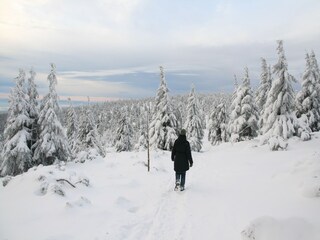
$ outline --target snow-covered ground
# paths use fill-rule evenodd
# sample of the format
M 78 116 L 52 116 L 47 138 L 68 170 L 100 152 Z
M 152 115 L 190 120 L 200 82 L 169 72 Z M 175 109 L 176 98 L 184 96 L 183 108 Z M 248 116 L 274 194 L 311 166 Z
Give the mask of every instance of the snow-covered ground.
M 86 240 L 155 239 L 173 240 L 178 239 L 208 239 L 231 240 L 239 239 L 262 240 L 320 240 L 320 133 L 315 133 L 311 141 L 303 142 L 297 139 L 291 139 L 287 151 L 272 152 L 265 146 L 259 146 L 257 140 L 233 144 L 227 143 L 213 148 L 206 142 L 202 152 L 193 154 L 194 165 L 187 174 L 185 192 L 173 192 L 174 178 L 173 165 L 170 159 L 170 152 L 151 152 L 151 172 L 147 172 L 146 163 L 146 152 L 109 152 L 105 159 L 97 159 L 84 163 L 68 163 L 67 165 L 32 168 L 25 174 L 12 178 L 6 186 L 0 185 L 0 239 L 17 240 L 40 239 L 55 240 L 82 239 Z M 4 177 L 1 182 L 7 182 Z

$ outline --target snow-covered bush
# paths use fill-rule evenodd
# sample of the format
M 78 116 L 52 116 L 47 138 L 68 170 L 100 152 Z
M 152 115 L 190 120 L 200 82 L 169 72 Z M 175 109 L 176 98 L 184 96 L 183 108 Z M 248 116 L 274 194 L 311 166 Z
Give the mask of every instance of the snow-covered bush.
M 90 148 L 83 151 L 81 151 L 77 153 L 75 158 L 75 162 L 82 163 L 87 162 L 85 161 L 90 161 L 103 158 L 101 156 L 101 155 L 96 148 Z
M 284 139 L 280 136 L 275 135 L 275 136 L 270 137 L 268 141 L 268 145 L 270 150 L 274 151 L 281 150 L 286 150 L 288 145 L 288 143 L 284 141 Z
M 2 178 L 2 184 L 4 187 L 8 185 L 7 184 L 11 181 L 12 177 L 13 176 L 6 176 Z
M 74 171 L 69 171 L 64 168 L 60 167 L 64 165 L 56 165 L 56 168 L 48 167 L 43 167 L 35 168 L 36 173 L 35 181 L 37 182 L 38 186 L 34 193 L 39 196 L 43 196 L 49 193 L 52 193 L 63 197 L 67 195 L 68 191 L 82 187 L 88 187 L 90 184 L 89 178 L 85 176 Z
M 301 118 L 296 118 L 294 115 L 293 117 L 295 120 L 294 129 L 295 127 L 295 135 L 297 135 L 302 141 L 306 141 L 311 139 L 311 129 L 309 124 L 309 120 L 307 116 L 307 115 L 304 114 L 299 117 Z

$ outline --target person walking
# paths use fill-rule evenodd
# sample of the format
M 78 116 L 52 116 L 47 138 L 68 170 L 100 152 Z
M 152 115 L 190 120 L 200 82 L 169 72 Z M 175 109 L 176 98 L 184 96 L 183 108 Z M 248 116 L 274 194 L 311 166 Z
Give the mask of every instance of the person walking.
M 174 160 L 174 169 L 176 177 L 176 184 L 174 190 L 177 191 L 180 187 L 180 191 L 184 191 L 185 187 L 186 171 L 190 169 L 188 168 L 193 166 L 193 161 L 191 153 L 190 145 L 186 138 L 186 130 L 182 129 L 180 132 L 178 139 L 175 142 L 172 151 L 171 158 L 173 162 Z

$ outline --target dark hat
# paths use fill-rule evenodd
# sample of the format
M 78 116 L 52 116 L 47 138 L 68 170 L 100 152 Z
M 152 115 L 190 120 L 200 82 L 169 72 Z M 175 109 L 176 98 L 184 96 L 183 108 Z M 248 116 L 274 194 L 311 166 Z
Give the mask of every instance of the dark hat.
M 187 130 L 183 129 L 180 131 L 180 135 L 184 135 L 185 136 L 186 135 L 186 131 Z

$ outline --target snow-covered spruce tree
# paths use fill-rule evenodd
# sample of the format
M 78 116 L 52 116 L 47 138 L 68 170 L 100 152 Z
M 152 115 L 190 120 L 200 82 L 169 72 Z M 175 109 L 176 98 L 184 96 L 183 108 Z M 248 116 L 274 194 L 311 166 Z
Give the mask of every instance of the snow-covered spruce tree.
M 199 100 L 200 103 L 199 116 L 202 123 L 202 126 L 203 130 L 207 128 L 207 124 L 208 116 L 206 114 L 205 107 L 204 109 L 205 101 L 203 98 L 200 102 Z
M 192 151 L 196 151 L 198 152 L 201 150 L 202 146 L 202 140 L 204 135 L 202 123 L 199 112 L 199 104 L 195 94 L 195 90 L 193 85 L 192 89 L 189 95 L 187 109 L 187 117 L 184 128 L 186 129 L 187 136 L 188 140 L 190 143 L 190 147 Z
M 266 60 L 263 58 L 261 58 L 262 64 L 261 62 L 261 67 L 260 84 L 257 90 L 255 100 L 256 104 L 259 114 L 261 114 L 264 108 L 265 104 L 267 100 L 268 93 L 271 87 L 272 81 L 271 77 L 271 73 L 270 68 L 268 68 Z
M 312 50 L 310 55 L 310 59 L 312 68 L 312 71 L 314 75 L 315 82 L 317 95 L 318 95 L 318 101 L 320 101 L 320 71 L 316 57 L 314 51 Z M 318 129 L 316 130 L 320 130 L 320 123 L 318 123 Z M 318 104 L 318 110 L 320 113 L 320 107 Z
M 154 110 L 149 132 L 151 146 L 164 150 L 171 150 L 177 137 L 176 130 L 177 132 L 177 123 L 176 116 L 174 115 L 168 94 L 169 91 L 166 84 L 164 74 L 163 67 L 160 67 L 160 77 L 161 81 L 158 89 L 157 94 L 155 101 Z
M 4 141 L 3 132 L 0 132 L 0 176 L 1 174 L 1 165 L 3 161 L 2 158 L 2 153 L 1 155 L 4 145 Z
M 229 109 L 230 114 L 231 112 L 235 111 L 236 104 L 233 104 L 233 103 L 235 100 L 237 96 L 237 92 L 239 87 L 238 81 L 236 75 L 234 75 L 234 90 L 231 96 L 231 103 Z M 213 105 L 218 105 L 218 103 L 217 103 Z M 229 133 L 230 135 L 230 132 Z
M 38 123 L 40 127 L 39 137 L 38 141 L 34 145 L 35 150 L 34 153 L 34 160 L 36 164 L 50 165 L 57 161 L 67 161 L 70 156 L 70 152 L 69 145 L 67 139 L 65 130 L 61 124 L 58 115 L 60 109 L 58 101 L 58 96 L 56 90 L 57 81 L 55 64 L 51 64 L 51 71 L 47 78 L 49 82 L 49 92 L 43 99 L 39 115 L 39 121 Z
M 141 108 L 140 113 L 141 111 L 140 120 L 140 125 L 139 136 L 138 141 L 134 148 L 137 150 L 146 150 L 148 147 L 148 132 L 150 113 L 150 103 L 147 102 L 141 106 Z
M 144 150 L 146 150 L 148 146 L 148 138 L 146 129 L 144 125 L 141 125 L 140 128 L 139 133 L 140 133 L 138 141 L 134 148 L 139 151 Z
M 230 116 L 229 127 L 230 139 L 232 142 L 236 142 L 245 140 L 250 139 L 257 136 L 258 124 L 257 126 L 258 120 L 258 116 L 256 107 L 254 103 L 254 99 L 250 84 L 250 80 L 248 70 L 246 66 L 242 84 L 238 88 L 235 96 L 232 103 L 231 107 L 232 111 Z
M 176 129 L 182 129 L 183 127 L 184 122 L 186 119 L 187 118 L 182 115 L 185 113 L 186 107 L 186 96 L 175 95 L 177 96 L 171 96 L 171 103 L 173 114 L 175 115 L 177 123 Z
M 31 147 L 35 144 L 38 139 L 39 126 L 38 125 L 39 111 L 38 100 L 37 100 L 39 96 L 35 82 L 34 82 L 36 74 L 32 67 L 30 71 L 30 76 L 28 79 L 27 91 L 28 99 L 28 111 L 31 122 L 29 127 L 31 131 L 31 138 L 30 138 L 28 146 L 33 150 L 35 150 Z
M 79 120 L 72 103 L 71 100 L 71 98 L 67 99 L 69 100 L 70 104 L 67 110 L 67 115 L 66 113 L 67 118 L 66 120 L 67 136 L 71 152 L 74 157 L 76 154 L 79 150 L 79 143 L 80 143 L 78 139 L 79 125 Z
M 132 127 L 128 118 L 128 114 L 127 111 L 122 111 L 124 112 L 119 122 L 116 134 L 116 139 L 115 148 L 117 152 L 128 151 L 130 151 L 132 148 L 132 142 L 133 132 Z
M 315 76 L 314 78 L 315 78 L 317 83 L 320 84 L 320 71 L 319 66 L 314 52 L 312 49 L 310 56 L 310 60 L 312 68 L 312 71 Z M 320 95 L 320 92 L 317 93 Z M 317 90 L 320 91 L 320 89 Z
M 20 68 L 18 77 L 16 79 L 16 85 L 11 91 L 9 98 L 9 104 L 8 115 L 6 125 L 4 132 L 4 145 L 3 149 L 1 153 L 2 162 L 1 167 L 1 176 L 10 175 L 16 175 L 22 173 L 32 166 L 32 152 L 28 146 L 28 141 L 31 136 L 29 127 L 32 120 L 29 117 L 28 109 L 28 105 L 27 98 L 25 90 L 25 72 Z
M 87 106 L 82 108 L 82 112 L 80 118 L 80 122 L 79 126 L 78 137 L 77 138 L 80 143 L 81 144 L 76 144 L 75 152 L 84 151 L 82 150 L 88 151 L 91 149 L 96 149 L 96 150 L 100 155 L 104 157 L 105 156 L 105 152 L 103 147 L 100 141 L 99 135 L 97 131 L 97 126 L 95 122 L 91 111 L 89 106 Z
M 288 145 L 283 141 L 291 137 L 295 134 L 295 123 L 296 125 L 295 117 L 293 113 L 294 107 L 294 91 L 292 87 L 292 81 L 295 81 L 293 76 L 288 73 L 288 68 L 283 46 L 283 41 L 279 39 L 277 49 L 279 58 L 277 63 L 273 67 L 273 72 L 275 77 L 268 95 L 265 109 L 262 116 L 264 125 L 263 124 L 262 131 L 263 135 L 262 142 L 264 143 L 268 142 L 271 150 L 285 149 Z M 310 137 L 307 130 L 301 131 L 301 136 L 305 139 Z
M 312 60 L 308 53 L 306 56 L 306 67 L 304 73 L 302 77 L 302 88 L 299 92 L 296 97 L 296 115 L 300 121 L 304 122 L 310 127 L 312 131 L 318 131 L 320 124 L 320 96 L 319 94 L 320 84 L 317 78 L 317 75 L 313 66 L 312 65 Z
M 227 122 L 228 122 L 226 106 L 225 103 L 221 103 L 217 105 L 219 106 L 214 107 L 213 111 L 210 115 L 208 127 L 209 130 L 208 137 L 209 142 L 213 145 L 217 145 L 228 140 Z

